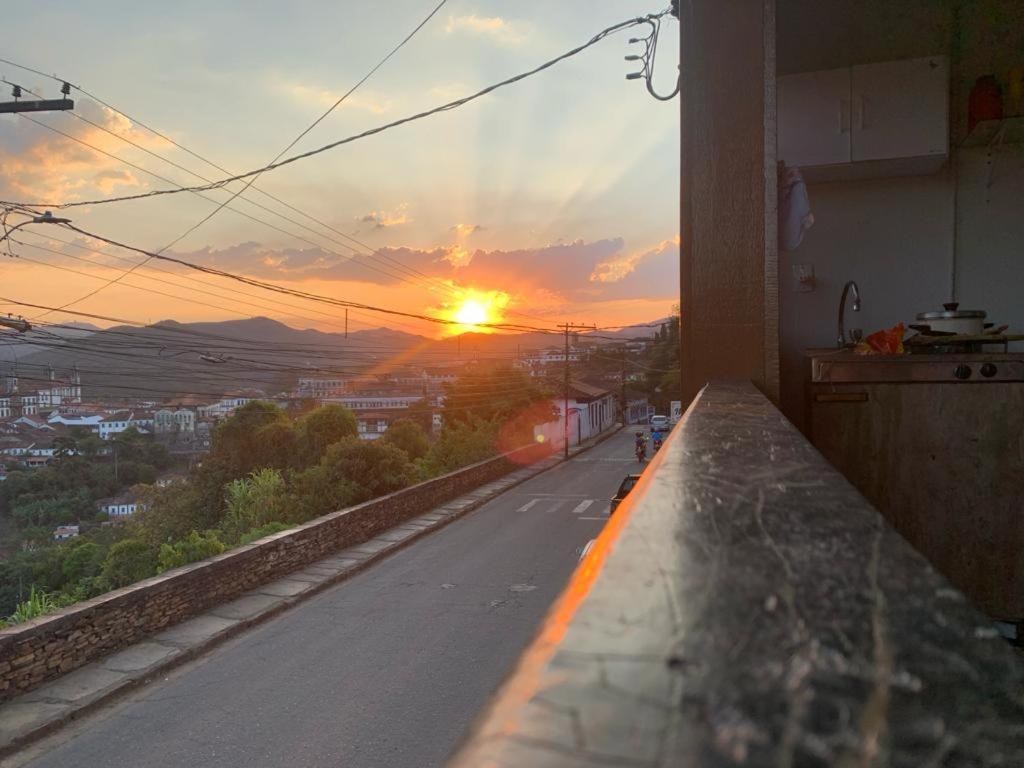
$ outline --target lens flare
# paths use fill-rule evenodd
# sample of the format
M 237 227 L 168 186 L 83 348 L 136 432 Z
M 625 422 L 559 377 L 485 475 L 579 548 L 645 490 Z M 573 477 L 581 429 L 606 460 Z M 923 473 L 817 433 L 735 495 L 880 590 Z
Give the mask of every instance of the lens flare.
M 458 298 L 450 304 L 435 310 L 440 316 L 457 324 L 450 327 L 448 333 L 463 333 L 467 332 L 488 333 L 492 332 L 490 325 L 502 322 L 504 309 L 509 305 L 510 297 L 506 292 L 495 290 L 485 291 L 468 288 L 458 289 Z

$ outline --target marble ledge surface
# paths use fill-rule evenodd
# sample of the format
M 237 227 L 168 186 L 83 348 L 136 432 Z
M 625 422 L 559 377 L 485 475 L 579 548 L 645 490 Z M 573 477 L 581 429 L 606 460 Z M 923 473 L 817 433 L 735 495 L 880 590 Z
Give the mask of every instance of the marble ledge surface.
M 742 766 L 944 768 L 1024 766 L 1024 664 L 980 614 L 890 527 L 751 384 L 728 381 L 707 386 L 585 560 L 539 636 L 451 764 L 455 766 Z

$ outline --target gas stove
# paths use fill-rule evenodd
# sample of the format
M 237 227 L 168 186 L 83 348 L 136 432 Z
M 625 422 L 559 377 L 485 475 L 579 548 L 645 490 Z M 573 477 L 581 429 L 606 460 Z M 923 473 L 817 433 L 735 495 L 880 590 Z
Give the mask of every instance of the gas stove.
M 897 383 L 942 382 L 975 384 L 993 382 L 1024 382 L 1024 353 L 970 353 L 951 352 L 939 354 L 912 354 L 897 356 L 855 356 L 850 354 L 824 355 L 812 358 L 812 381 L 816 383 Z

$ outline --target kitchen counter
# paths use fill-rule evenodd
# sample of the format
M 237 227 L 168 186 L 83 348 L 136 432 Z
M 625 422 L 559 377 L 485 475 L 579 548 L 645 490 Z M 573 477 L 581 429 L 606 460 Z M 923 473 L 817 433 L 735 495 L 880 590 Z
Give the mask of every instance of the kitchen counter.
M 1024 354 L 989 353 L 909 354 L 896 356 L 858 355 L 851 350 L 808 350 L 806 421 L 812 443 L 926 557 L 990 616 L 1024 625 L 1024 519 L 1019 512 L 1024 505 Z
M 810 361 L 810 380 L 814 383 L 838 383 L 927 382 L 944 381 L 974 383 L 990 381 L 1024 381 L 1024 353 L 966 353 L 879 355 L 860 355 L 849 349 L 832 349 L 807 349 L 804 354 Z

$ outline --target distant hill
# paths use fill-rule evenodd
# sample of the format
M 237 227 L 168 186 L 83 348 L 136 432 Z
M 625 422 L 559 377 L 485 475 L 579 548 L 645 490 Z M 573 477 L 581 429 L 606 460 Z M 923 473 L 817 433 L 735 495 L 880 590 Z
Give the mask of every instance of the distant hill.
M 62 331 L 58 340 L 47 341 L 48 347 L 36 344 L 0 345 L 0 373 L 9 373 L 16 349 L 19 379 L 27 385 L 46 380 L 51 365 L 60 378 L 76 365 L 81 373 L 86 399 L 148 399 L 159 401 L 186 394 L 218 396 L 227 391 L 257 389 L 271 395 L 290 390 L 299 376 L 337 376 L 394 370 L 401 366 L 427 367 L 446 366 L 468 360 L 513 360 L 517 354 L 562 344 L 562 335 L 536 332 L 517 334 L 468 333 L 439 340 L 387 328 L 357 330 L 347 334 L 295 328 L 264 316 L 238 320 L 188 323 L 165 320 L 146 327 L 117 326 L 102 330 L 84 324 Z M 651 335 L 655 329 L 639 328 L 599 334 L 623 339 Z

